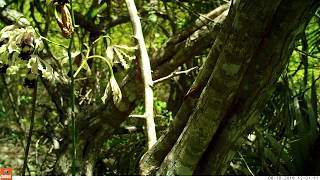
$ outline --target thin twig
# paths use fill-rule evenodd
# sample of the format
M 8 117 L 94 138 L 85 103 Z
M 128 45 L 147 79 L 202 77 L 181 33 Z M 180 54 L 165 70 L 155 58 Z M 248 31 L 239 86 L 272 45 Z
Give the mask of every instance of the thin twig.
M 198 69 L 198 67 L 194 67 L 183 71 L 179 71 L 173 72 L 167 76 L 160 78 L 152 82 L 155 84 L 159 83 L 163 81 L 167 80 L 179 75 L 184 74 L 188 74 L 194 70 Z
M 134 33 L 139 46 L 140 54 L 139 63 L 143 79 L 144 86 L 145 100 L 145 110 L 146 122 L 146 126 L 148 141 L 148 148 L 150 149 L 157 141 L 153 111 L 153 92 L 152 88 L 153 84 L 151 70 L 150 62 L 148 54 L 146 49 L 143 35 L 140 21 L 134 1 L 135 0 L 126 0 L 127 7 L 129 12 L 130 18 L 132 22 Z
M 245 164 L 248 170 L 252 176 L 255 176 L 246 162 L 246 161 L 240 152 L 238 152 L 238 153 Z
M 295 98 L 301 95 L 302 94 L 306 93 L 310 88 L 311 90 L 311 86 L 307 88 L 306 88 L 301 92 L 291 97 L 291 98 Z M 320 76 L 319 76 L 315 79 L 313 79 L 315 80 L 311 83 L 314 84 L 320 79 Z
M 130 115 L 127 117 L 132 118 L 138 118 L 145 119 L 147 117 L 144 115 Z
M 210 18 L 205 15 L 199 13 L 193 10 L 182 4 L 183 3 L 178 0 L 175 1 L 179 3 L 180 3 L 180 7 L 181 7 L 186 10 L 190 12 L 199 17 L 201 17 L 209 21 L 214 22 L 214 20 Z
M 36 104 L 37 98 L 37 89 L 38 79 L 36 78 L 35 86 L 34 88 L 33 95 L 32 110 L 30 122 L 30 126 L 28 135 L 27 140 L 25 151 L 24 162 L 22 172 L 22 176 L 25 176 L 25 171 L 27 167 L 28 160 L 28 156 L 31 142 L 33 130 L 35 117 Z
M 296 48 L 294 50 L 300 53 L 301 54 L 308 56 L 313 58 L 318 59 L 320 60 L 320 57 L 318 57 L 314 55 L 312 55 L 303 51 Z
M 41 39 L 42 39 L 54 45 L 56 45 L 65 49 L 67 49 L 69 48 L 63 45 L 50 40 L 47 38 L 43 36 L 41 36 L 38 32 L 38 34 L 40 38 Z

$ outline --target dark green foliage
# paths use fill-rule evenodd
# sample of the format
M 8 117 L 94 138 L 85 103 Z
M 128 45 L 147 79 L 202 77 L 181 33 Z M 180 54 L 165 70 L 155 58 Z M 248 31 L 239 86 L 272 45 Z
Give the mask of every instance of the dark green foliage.
M 124 96 L 121 88 L 127 83 L 124 79 L 131 73 L 137 73 L 133 80 L 137 84 L 124 90 L 131 91 L 138 89 L 141 81 L 136 61 L 139 56 L 136 52 L 135 40 L 132 36 L 132 29 L 124 1 L 72 1 L 76 24 L 72 43 L 61 35 L 60 29 L 55 20 L 52 3 L 36 0 L 22 0 L 4 1 L 8 4 L 2 7 L 0 0 L 0 29 L 17 22 L 11 16 L 24 17 L 30 22 L 30 30 L 34 31 L 34 38 L 29 37 L 19 42 L 17 47 L 6 47 L 5 52 L 13 50 L 7 57 L 0 56 L 0 167 L 6 166 L 14 168 L 15 175 L 20 175 L 23 165 L 24 149 L 30 125 L 34 117 L 33 136 L 29 139 L 30 151 L 27 160 L 26 175 L 56 175 L 54 169 L 60 157 L 69 147 L 76 133 L 71 134 L 71 123 L 73 130 L 78 130 L 78 141 L 74 141 L 74 146 L 86 144 L 87 136 L 91 137 L 90 141 L 101 140 L 102 148 L 95 151 L 94 175 L 139 175 L 139 160 L 147 150 L 143 119 L 128 116 L 129 114 L 140 115 L 144 112 L 143 99 L 135 94 Z M 311 174 L 320 175 L 319 167 L 320 137 L 319 132 L 320 122 L 319 115 L 320 42 L 320 21 L 319 10 L 296 42 L 288 67 L 276 84 L 274 92 L 259 117 L 258 123 L 250 127 L 242 137 L 240 146 L 228 170 L 228 175 L 307 175 Z M 150 6 L 150 1 L 136 1 L 144 32 L 147 47 L 153 64 L 155 54 L 166 42 L 170 38 L 174 37 L 181 31 L 193 25 L 194 20 L 227 1 L 189 0 L 162 0 Z M 196 70 L 189 74 L 180 75 L 158 84 L 154 88 L 154 106 L 157 137 L 161 136 L 166 131 L 184 100 L 185 96 L 200 71 Z M 181 71 L 200 66 L 205 62 L 210 48 L 205 48 L 201 54 L 175 69 Z M 80 150 L 74 158 L 78 166 L 86 166 L 86 150 Z M 110 110 L 121 114 L 122 124 L 107 117 L 103 117 L 104 112 Z M 37 103 L 32 107 L 32 94 L 38 77 Z M 114 131 L 101 132 L 100 126 L 112 127 Z M 8 45 L 8 37 L 0 41 L 0 47 Z M 56 4 L 67 4 L 70 0 L 55 0 Z M 87 134 L 86 129 L 93 124 L 94 128 Z M 35 39 L 41 46 L 36 51 Z M 72 123 L 71 116 L 75 119 L 76 124 Z M 12 58 L 16 52 L 19 58 Z M 131 103 L 130 99 L 138 99 Z M 121 100 L 129 102 L 121 104 Z M 81 121 L 89 124 L 82 125 Z

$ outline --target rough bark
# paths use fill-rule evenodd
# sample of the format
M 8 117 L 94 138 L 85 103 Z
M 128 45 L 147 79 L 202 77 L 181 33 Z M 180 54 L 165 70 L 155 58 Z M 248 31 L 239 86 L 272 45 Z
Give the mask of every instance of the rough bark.
M 302 31 L 304 26 L 319 5 L 319 2 L 315 0 L 311 1 L 297 0 L 293 1 L 286 0 L 256 1 L 252 1 L 240 0 L 232 8 L 230 16 L 233 20 L 230 26 L 230 32 L 224 43 L 215 65 L 208 83 L 202 93 L 194 111 L 191 115 L 186 126 L 180 136 L 171 150 L 163 161 L 157 174 L 162 175 L 192 175 L 198 166 L 196 174 L 223 174 L 233 156 L 238 138 L 246 128 L 249 125 L 255 121 L 257 113 L 266 100 L 272 88 L 272 86 L 284 68 L 291 53 L 291 47 L 298 33 Z M 152 167 L 152 169 L 156 169 L 160 167 Z M 159 162 L 155 165 L 158 166 Z
M 210 50 L 209 57 L 213 57 L 208 59 L 201 68 L 201 70 L 195 81 L 192 85 L 189 91 L 185 97 L 184 101 L 175 117 L 173 122 L 170 126 L 166 133 L 158 140 L 157 144 L 143 156 L 140 163 L 140 175 L 150 175 L 154 174 L 159 167 L 169 151 L 170 151 L 186 124 L 188 119 L 191 114 L 202 91 L 210 76 L 216 62 L 216 56 L 221 50 L 221 46 L 223 45 L 225 36 L 222 35 L 214 41 L 215 46 Z M 224 22 L 224 21 L 228 11 L 226 11 L 221 14 L 216 21 L 218 23 L 214 26 L 218 31 Z M 219 32 L 226 35 L 223 30 Z
M 294 41 L 299 33 L 301 33 L 317 6 L 319 6 L 319 2 L 315 1 L 311 2 L 299 1 L 293 1 L 285 0 L 280 3 L 272 22 L 269 32 L 261 43 L 261 50 L 254 57 L 255 61 L 250 64 L 246 74 L 242 81 L 237 94 L 234 105 L 229 113 L 232 115 L 224 119 L 224 125 L 220 127 L 219 133 L 216 133 L 206 153 L 199 164 L 203 167 L 199 173 L 209 175 L 224 175 L 233 156 L 226 152 L 232 153 L 237 151 L 237 141 L 239 136 L 249 127 L 257 121 L 256 113 L 263 108 L 266 101 L 273 91 L 273 86 L 281 73 L 284 70 L 292 51 Z

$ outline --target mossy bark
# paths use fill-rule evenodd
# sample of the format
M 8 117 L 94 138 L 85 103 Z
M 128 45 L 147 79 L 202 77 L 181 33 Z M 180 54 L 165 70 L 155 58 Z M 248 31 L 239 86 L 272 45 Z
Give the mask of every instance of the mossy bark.
M 170 150 L 167 145 L 160 153 L 159 148 L 166 142 L 159 141 L 157 145 L 146 154 L 141 162 L 141 171 L 143 175 L 155 174 L 162 175 L 220 175 L 224 174 L 237 149 L 237 144 L 242 133 L 255 122 L 260 111 L 272 91 L 274 84 L 284 69 L 291 53 L 294 41 L 299 33 L 301 33 L 318 6 L 320 2 L 316 0 L 309 1 L 301 0 L 275 0 L 265 1 L 239 0 L 232 5 L 228 18 L 230 22 L 225 25 L 227 36 L 222 32 L 216 37 L 223 40 L 223 43 L 213 45 L 213 49 L 222 49 L 206 60 L 216 62 L 209 79 L 202 92 L 181 134 L 175 139 L 171 139 Z M 162 154 L 161 158 L 152 158 L 154 153 Z M 178 117 L 177 121 L 186 121 Z M 151 169 L 147 164 L 151 162 Z M 175 122 L 172 126 L 179 123 Z

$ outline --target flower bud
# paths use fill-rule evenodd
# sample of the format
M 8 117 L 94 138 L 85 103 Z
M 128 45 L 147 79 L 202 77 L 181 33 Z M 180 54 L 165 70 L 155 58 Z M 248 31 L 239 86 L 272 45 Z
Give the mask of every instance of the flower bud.
M 20 45 L 21 47 L 21 51 L 19 55 L 20 58 L 24 60 L 29 60 L 31 58 L 31 54 L 33 54 L 34 50 L 34 40 L 33 33 L 31 32 L 25 32 L 22 37 Z
M 74 30 L 72 23 L 72 19 L 69 10 L 66 5 L 62 4 L 58 4 L 56 7 L 56 11 L 60 14 L 61 18 L 57 16 L 56 17 L 57 22 L 62 32 L 62 35 L 66 38 L 70 38 Z

